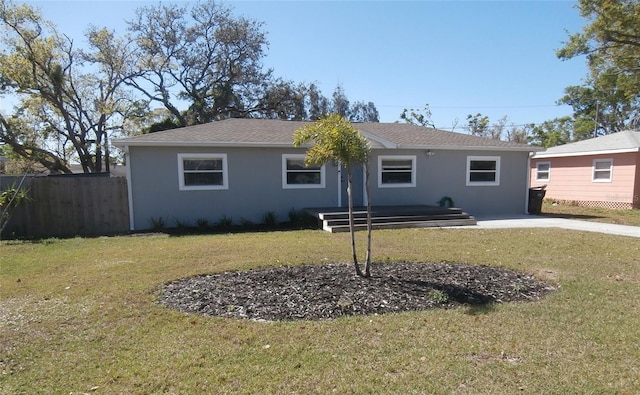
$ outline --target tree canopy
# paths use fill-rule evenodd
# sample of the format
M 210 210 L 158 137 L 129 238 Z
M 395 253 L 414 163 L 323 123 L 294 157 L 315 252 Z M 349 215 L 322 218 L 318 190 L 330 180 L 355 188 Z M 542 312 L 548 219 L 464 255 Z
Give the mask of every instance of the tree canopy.
M 164 3 L 139 8 L 128 25 L 128 31 L 120 34 L 112 30 L 90 26 L 85 35 L 86 42 L 77 43 L 44 18 L 36 7 L 26 4 L 15 5 L 7 0 L 2 0 L 0 14 L 0 95 L 13 97 L 17 104 L 12 114 L 0 114 L 0 143 L 4 144 L 5 155 L 21 157 L 55 172 L 71 172 L 69 162 L 78 160 L 84 172 L 108 171 L 113 156 L 109 148 L 109 139 L 141 132 L 150 132 L 209 122 L 231 117 L 246 117 L 294 120 L 316 120 L 334 111 L 353 121 L 378 121 L 378 112 L 372 102 L 350 103 L 341 86 L 337 87 L 331 98 L 324 97 L 314 83 L 299 83 L 276 78 L 273 71 L 262 66 L 268 42 L 261 22 L 234 16 L 230 9 L 212 1 L 181 5 Z
M 0 141 L 9 146 L 13 153 L 38 163 L 54 171 L 70 172 L 68 161 L 71 156 L 75 156 L 85 172 L 100 172 L 109 168 L 108 139 L 109 135 L 123 132 L 124 125 L 129 118 L 140 115 L 145 104 L 135 100 L 124 88 L 124 81 L 131 76 L 129 66 L 132 60 L 133 52 L 126 41 L 115 37 L 114 33 L 108 30 L 91 27 L 87 34 L 87 48 L 83 50 L 77 49 L 71 39 L 57 31 L 56 27 L 43 19 L 39 12 L 28 5 L 13 5 L 3 2 L 0 17 L 2 21 L 0 56 L 1 94 L 12 94 L 19 98 L 18 110 L 11 116 L 0 115 Z
M 571 86 L 566 88 L 564 97 L 560 99 L 560 103 L 572 105 L 576 126 L 575 134 L 578 139 L 616 132 L 628 128 L 636 128 L 640 125 L 640 3 L 636 0 L 580 0 L 578 6 L 580 13 L 588 22 L 581 31 L 570 35 L 569 40 L 557 53 L 559 59 L 569 59 L 579 56 L 586 56 L 589 72 L 586 82 L 583 86 Z

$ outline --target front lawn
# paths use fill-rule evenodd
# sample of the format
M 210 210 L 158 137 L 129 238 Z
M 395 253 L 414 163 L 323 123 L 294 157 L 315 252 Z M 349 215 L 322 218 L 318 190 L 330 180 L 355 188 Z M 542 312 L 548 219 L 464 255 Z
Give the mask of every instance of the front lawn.
M 205 235 L 174 237 L 164 235 L 1 243 L 0 250 L 0 393 L 5 394 L 155 394 L 188 394 L 195 393 L 264 394 L 386 393 L 405 394 L 564 394 L 639 394 L 640 388 L 640 239 L 558 229 L 407 229 L 374 232 L 374 260 L 385 262 L 443 262 L 498 266 L 533 275 L 556 286 L 557 290 L 538 301 L 462 307 L 377 315 L 347 316 L 331 320 L 267 322 L 181 313 L 157 303 L 163 284 L 172 280 L 202 274 L 276 266 L 348 262 L 350 255 L 349 235 L 310 231 Z M 356 234 L 362 251 L 365 232 Z

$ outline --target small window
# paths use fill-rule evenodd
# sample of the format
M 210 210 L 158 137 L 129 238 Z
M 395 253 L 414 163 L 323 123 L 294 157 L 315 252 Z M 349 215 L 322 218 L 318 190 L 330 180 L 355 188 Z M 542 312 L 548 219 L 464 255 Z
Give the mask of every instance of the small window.
M 382 188 L 385 187 L 416 187 L 416 156 L 378 156 L 378 163 L 379 170 L 378 175 L 378 186 Z
M 283 155 L 282 159 L 283 173 L 283 188 L 287 189 L 310 188 L 325 188 L 325 165 L 315 165 L 305 166 L 305 155 Z
M 612 175 L 613 159 L 595 159 L 593 162 L 593 171 L 592 182 L 612 182 Z
M 228 189 L 227 178 L 227 159 L 226 154 L 178 154 L 179 186 L 179 190 L 205 190 Z
M 482 156 L 471 156 L 467 158 L 467 175 L 466 186 L 498 186 L 500 179 L 500 157 Z
M 549 181 L 550 179 L 550 162 L 538 162 L 536 165 L 536 181 Z

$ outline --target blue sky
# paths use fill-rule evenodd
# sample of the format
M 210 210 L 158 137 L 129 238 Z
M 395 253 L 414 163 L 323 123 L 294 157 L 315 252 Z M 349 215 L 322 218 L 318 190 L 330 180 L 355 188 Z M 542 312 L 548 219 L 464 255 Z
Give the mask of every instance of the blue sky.
M 456 131 L 462 131 L 468 114 L 482 113 L 493 122 L 506 115 L 513 124 L 538 123 L 571 113 L 571 107 L 555 105 L 567 86 L 581 84 L 587 73 L 584 57 L 561 62 L 554 54 L 571 33 L 579 31 L 586 22 L 575 7 L 576 1 L 224 1 L 234 10 L 234 14 L 263 22 L 270 43 L 264 65 L 274 69 L 275 75 L 298 82 L 315 82 L 326 96 L 330 96 L 337 85 L 341 85 L 350 101 L 372 101 L 380 111 L 380 122 L 395 122 L 404 108 L 422 108 L 429 103 L 436 127 L 448 130 L 457 122 Z M 125 31 L 125 19 L 132 19 L 135 8 L 158 2 L 130 1 L 57 1 L 42 0 L 28 2 L 40 7 L 45 17 L 55 22 L 61 31 L 79 40 L 89 24 Z

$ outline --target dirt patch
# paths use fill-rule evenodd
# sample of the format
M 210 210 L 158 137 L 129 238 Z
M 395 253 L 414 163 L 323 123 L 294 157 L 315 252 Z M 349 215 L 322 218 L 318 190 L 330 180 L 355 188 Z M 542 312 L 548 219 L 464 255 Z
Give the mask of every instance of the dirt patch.
M 309 265 L 260 269 L 242 272 L 229 272 L 185 278 L 165 284 L 160 297 L 160 303 L 183 312 L 215 316 L 263 320 L 308 320 L 329 319 L 347 315 L 366 315 L 438 308 L 451 308 L 465 305 L 478 306 L 496 303 L 532 301 L 538 300 L 556 288 L 531 276 L 508 269 L 488 266 L 447 263 L 403 263 L 372 263 L 372 278 L 364 278 L 356 276 L 353 265 L 337 264 Z

